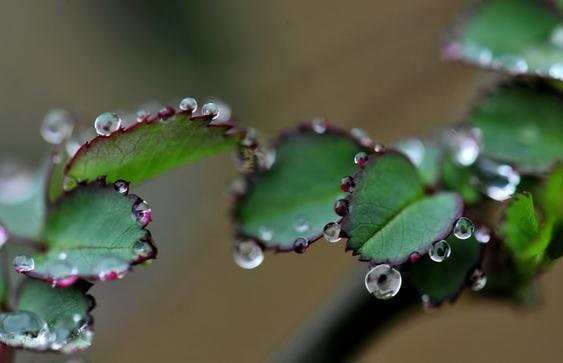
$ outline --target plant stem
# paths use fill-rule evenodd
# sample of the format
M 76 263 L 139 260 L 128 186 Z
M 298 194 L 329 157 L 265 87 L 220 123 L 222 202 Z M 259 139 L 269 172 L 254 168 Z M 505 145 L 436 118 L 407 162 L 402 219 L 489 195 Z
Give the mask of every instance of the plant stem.
M 351 360 L 363 346 L 377 335 L 385 331 L 402 316 L 409 312 L 419 301 L 415 292 L 407 286 L 403 287 L 398 295 L 392 299 L 387 301 L 379 300 L 368 294 L 363 285 L 365 271 L 361 270 L 353 273 L 351 278 L 342 290 L 331 299 L 308 323 L 294 338 L 290 340 L 285 348 L 273 357 L 273 362 L 339 362 Z

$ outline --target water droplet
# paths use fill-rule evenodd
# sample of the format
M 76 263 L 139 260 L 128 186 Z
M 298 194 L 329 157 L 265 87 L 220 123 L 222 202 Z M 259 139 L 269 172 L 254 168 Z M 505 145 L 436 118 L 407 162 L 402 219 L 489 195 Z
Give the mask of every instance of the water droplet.
M 463 240 L 467 239 L 471 237 L 474 231 L 474 226 L 470 219 L 469 219 L 465 217 L 460 217 L 456 222 L 454 226 L 453 232 L 456 238 Z
M 137 110 L 136 115 L 136 122 L 141 123 L 139 122 L 144 122 L 150 115 L 149 111 L 148 110 L 144 108 L 141 108 Z
M 120 117 L 115 113 L 111 113 L 103 113 L 97 117 L 94 124 L 97 135 L 107 136 L 118 130 L 120 128 L 122 121 Z
M 318 134 L 323 134 L 325 133 L 327 129 L 327 125 L 325 120 L 321 118 L 316 118 L 311 121 L 311 127 L 314 132 Z
M 257 144 L 257 132 L 256 130 L 252 128 L 247 128 L 249 129 L 246 129 L 245 135 L 241 143 L 244 146 L 249 147 L 253 146 Z
M 69 176 L 65 176 L 63 180 L 63 183 L 62 187 L 64 191 L 69 191 L 73 189 L 77 186 L 77 183 L 75 179 Z
M 323 236 L 328 242 L 333 243 L 339 242 L 341 238 L 340 236 L 341 228 L 339 224 L 335 222 L 331 222 L 331 223 L 326 224 L 323 229 Z
M 414 252 L 409 255 L 409 262 L 412 263 L 417 263 L 421 258 L 421 257 L 420 253 L 416 252 Z
M 350 132 L 350 133 L 360 144 L 361 145 L 365 147 L 373 147 L 373 141 L 367 134 L 364 130 L 357 128 L 353 128 Z
M 295 231 L 301 233 L 308 231 L 310 228 L 310 223 L 308 219 L 306 217 L 302 216 L 297 216 L 295 219 L 294 224 L 293 226 Z
M 34 195 L 34 182 L 32 173 L 27 169 L 16 162 L 11 160 L 3 160 L 0 164 L 0 203 L 9 204 L 16 204 L 29 199 Z
M 167 107 L 162 108 L 158 113 L 161 122 L 168 122 L 175 113 L 175 109 L 169 106 L 165 106 Z
M 9 238 L 9 234 L 6 228 L 0 224 L 0 248 L 7 242 Z
M 487 227 L 481 226 L 475 230 L 475 232 L 474 236 L 477 241 L 484 244 L 488 243 L 490 241 L 491 237 L 491 236 L 489 231 Z
M 405 154 L 408 158 L 415 166 L 420 167 L 424 158 L 426 150 L 424 145 L 421 140 L 414 138 L 410 138 L 401 141 L 396 144 L 397 149 Z
M 44 118 L 40 131 L 43 138 L 46 142 L 53 144 L 59 144 L 70 137 L 73 131 L 74 125 L 74 120 L 72 116 L 67 110 L 56 109 L 48 112 Z
M 33 271 L 35 267 L 35 263 L 34 259 L 30 256 L 26 255 L 20 255 L 15 257 L 13 261 L 13 265 L 16 271 L 22 273 Z
M 116 180 L 113 185 L 115 190 L 119 193 L 123 195 L 127 195 L 129 191 L 129 182 L 128 182 L 124 180 Z
M 504 67 L 508 72 L 515 74 L 519 74 L 524 73 L 528 71 L 528 65 L 525 59 L 521 57 L 509 54 L 505 54 L 497 57 L 497 58 L 493 64 L 496 67 L 500 68 Z
M 73 339 L 81 325 L 83 325 L 82 317 L 78 314 L 67 314 L 62 317 L 56 320 L 52 328 L 53 337 L 53 341 L 51 344 L 51 348 L 55 350 L 59 350 L 65 345 L 69 343 Z
M 73 353 L 77 351 L 82 351 L 88 348 L 92 345 L 94 335 L 90 328 L 86 325 L 82 326 L 84 327 L 79 328 L 73 336 L 71 340 L 65 345 L 61 347 L 60 351 L 65 354 L 69 354 Z
M 182 99 L 179 104 L 179 106 L 180 110 L 193 112 L 197 110 L 198 105 L 196 99 L 189 97 Z
M 133 214 L 141 226 L 144 227 L 148 225 L 152 220 L 152 211 L 146 201 L 140 199 L 133 205 L 132 210 Z
M 60 252 L 57 257 L 60 260 L 66 260 L 68 256 L 66 252 Z
M 31 311 L 22 311 L 0 314 L 0 340 L 10 345 L 17 346 L 21 346 L 30 348 L 35 347 L 40 348 L 48 331 L 47 323 L 36 314 Z
M 229 188 L 230 193 L 234 194 L 235 195 L 242 195 L 246 192 L 247 188 L 247 184 L 245 179 L 241 177 L 240 177 L 233 180 Z
M 219 108 L 216 104 L 212 102 L 208 102 L 202 106 L 202 114 L 209 117 L 213 120 L 217 118 L 219 114 Z
M 69 263 L 62 260 L 60 262 L 56 262 L 48 265 L 46 271 L 48 276 L 53 280 L 58 280 L 66 278 L 71 276 L 75 276 L 78 272 L 77 268 L 73 266 Z
M 550 42 L 555 46 L 559 48 L 563 49 L 563 25 L 557 25 L 553 30 L 550 37 Z
M 259 266 L 263 262 L 264 258 L 264 254 L 262 248 L 255 241 L 251 240 L 238 241 L 240 242 L 235 243 L 233 251 L 233 257 L 236 264 L 240 267 L 244 269 L 253 269 Z
M 344 216 L 348 214 L 348 209 L 349 205 L 347 200 L 345 199 L 340 199 L 336 201 L 334 208 L 335 213 L 340 216 Z
M 372 268 L 365 276 L 365 285 L 368 291 L 378 299 L 389 299 L 395 296 L 399 292 L 402 282 L 402 278 L 400 272 L 386 264 L 382 264 Z
M 347 176 L 343 178 L 342 177 L 340 186 L 342 191 L 350 193 L 353 192 L 355 185 L 354 180 L 351 176 Z
M 122 278 L 129 269 L 129 263 L 122 259 L 111 255 L 100 257 L 98 262 L 93 269 L 94 275 L 101 281 L 110 281 Z
M 451 252 L 451 248 L 447 241 L 444 240 L 440 240 L 442 241 L 435 242 L 432 246 L 429 252 L 430 259 L 436 262 L 441 262 L 445 260 L 450 256 Z
M 270 229 L 264 226 L 260 226 L 259 229 L 258 234 L 260 239 L 264 241 L 271 241 L 273 237 L 273 231 Z
M 423 307 L 424 312 L 430 313 L 436 309 L 436 305 L 434 304 L 429 296 L 425 294 L 424 293 L 421 297 L 422 309 Z
M 470 166 L 476 161 L 479 155 L 481 147 L 481 133 L 479 129 L 474 128 L 470 129 L 451 130 L 446 137 L 447 144 L 452 154 L 453 160 L 458 164 L 462 166 Z
M 296 238 L 293 244 L 293 248 L 294 252 L 301 254 L 305 252 L 307 249 L 309 245 L 309 243 L 307 239 L 303 237 Z
M 354 157 L 354 162 L 358 167 L 363 168 L 366 164 L 368 160 L 368 155 L 364 152 L 358 152 Z
M 264 170 L 268 170 L 271 169 L 275 162 L 276 158 L 276 150 L 272 148 L 258 147 L 255 152 L 255 156 L 259 165 L 260 169 Z
M 146 259 L 153 255 L 154 254 L 154 250 L 151 244 L 147 241 L 143 240 L 136 241 L 133 247 L 133 251 L 135 255 L 137 258 Z
M 384 145 L 380 143 L 376 143 L 373 148 L 374 152 L 377 154 L 381 154 L 385 152 L 386 150 L 385 146 Z
M 478 164 L 478 171 L 479 175 L 478 182 L 484 193 L 490 198 L 497 201 L 503 201 L 509 199 L 516 191 L 521 179 L 519 173 L 513 169 L 510 165 L 502 164 L 489 160 L 481 160 Z
M 483 271 L 479 269 L 476 269 L 472 274 L 470 280 L 471 285 L 471 289 L 474 291 L 478 291 L 482 289 L 486 286 L 487 281 L 487 277 Z
M 550 66 L 548 73 L 550 76 L 554 78 L 559 80 L 563 80 L 563 63 L 554 63 L 554 64 Z

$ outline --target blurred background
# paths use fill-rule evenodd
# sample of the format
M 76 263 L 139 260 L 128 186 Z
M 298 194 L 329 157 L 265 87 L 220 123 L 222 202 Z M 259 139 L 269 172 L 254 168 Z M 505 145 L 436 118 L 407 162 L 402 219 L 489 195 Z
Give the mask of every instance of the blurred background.
M 4 157 L 17 156 L 30 164 L 37 164 L 48 148 L 38 134 L 43 115 L 52 108 L 65 108 L 77 113 L 89 125 L 101 111 L 133 108 L 150 100 L 175 101 L 186 96 L 217 97 L 230 104 L 241 123 L 260 129 L 267 135 L 315 116 L 325 116 L 341 127 L 363 127 L 376 141 L 389 142 L 405 136 L 422 135 L 443 124 L 460 120 L 479 90 L 495 76 L 467 66 L 441 61 L 439 47 L 448 29 L 468 4 L 462 0 L 375 1 L 297 0 L 273 1 L 232 0 L 100 1 L 96 2 L 4 0 L 0 17 L 0 154 Z M 317 243 L 304 255 L 267 255 L 264 264 L 254 271 L 243 271 L 232 262 L 228 199 L 223 191 L 236 173 L 228 154 L 170 173 L 133 191 L 148 200 L 156 218 L 150 227 L 159 247 L 159 259 L 116 282 L 96 285 L 91 292 L 97 298 L 95 345 L 88 353 L 72 358 L 55 355 L 19 354 L 18 362 L 150 362 L 166 360 L 198 362 L 264 362 L 281 349 L 317 309 L 330 303 L 330 297 L 359 265 L 339 247 Z M 543 277 L 544 303 L 537 311 L 525 312 L 506 305 L 478 302 L 466 298 L 433 314 L 419 313 L 397 325 L 378 341 L 368 341 L 354 362 L 528 362 L 558 362 L 562 354 L 563 318 L 558 309 L 563 303 L 563 290 L 557 288 L 563 277 L 562 265 Z

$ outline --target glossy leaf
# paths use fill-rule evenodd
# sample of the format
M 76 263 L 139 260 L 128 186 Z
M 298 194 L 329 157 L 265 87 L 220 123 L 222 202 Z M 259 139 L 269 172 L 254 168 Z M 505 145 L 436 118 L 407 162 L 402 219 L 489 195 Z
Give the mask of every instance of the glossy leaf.
M 93 320 L 90 311 L 94 308 L 95 303 L 92 297 L 86 294 L 90 284 L 84 282 L 68 288 L 60 289 L 53 288 L 39 281 L 28 279 L 23 282 L 18 292 L 19 296 L 16 311 L 12 313 L 5 313 L 0 315 L 0 320 L 3 327 L 0 336 L 2 342 L 11 346 L 37 350 L 52 350 L 70 353 L 86 349 L 91 345 L 93 336 L 92 327 Z M 40 330 L 33 329 L 30 334 L 17 334 L 12 330 L 16 327 L 25 330 L 30 330 L 33 325 Z
M 454 223 L 461 215 L 463 208 L 463 203 L 460 196 L 454 193 L 438 193 L 431 195 L 425 194 L 423 182 L 416 169 L 404 155 L 390 151 L 382 155 L 373 155 L 365 167 L 354 176 L 355 188 L 349 199 L 349 214 L 343 218 L 341 223 L 344 233 L 349 237 L 347 247 L 360 255 L 361 260 L 371 260 L 377 263 L 385 263 L 398 264 L 404 262 L 414 251 L 423 254 L 428 252 L 432 243 L 448 236 L 452 231 Z
M 485 156 L 504 162 L 512 164 L 520 171 L 526 173 L 535 173 L 548 171 L 557 162 L 563 160 L 563 98 L 547 88 L 538 88 L 517 84 L 502 86 L 489 94 L 484 101 L 475 108 L 469 118 L 469 122 L 479 128 L 482 132 L 483 152 Z
M 100 176 L 106 176 L 107 181 L 126 180 L 132 183 L 140 183 L 181 165 L 196 161 L 208 156 L 214 155 L 227 150 L 234 150 L 240 135 L 233 127 L 231 121 L 212 121 L 202 116 L 192 116 L 187 113 L 176 113 L 170 108 L 171 115 L 160 113 L 124 129 L 120 129 L 109 136 L 99 136 L 81 146 L 79 150 L 67 165 L 66 174 L 79 181 L 91 181 Z
M 407 275 L 410 282 L 421 294 L 427 295 L 434 304 L 440 304 L 445 300 L 454 301 L 461 292 L 467 285 L 467 281 L 471 274 L 479 264 L 481 247 L 474 237 L 466 240 L 460 240 L 452 236 L 446 240 L 451 248 L 451 252 L 450 257 L 441 262 L 434 262 L 427 256 L 417 263 L 412 266 Z
M 456 39 L 446 47 L 445 52 L 446 56 L 456 59 L 461 59 L 484 67 L 503 70 L 512 74 L 531 74 L 563 80 L 563 22 L 554 10 L 539 1 L 519 0 L 489 0 L 482 3 L 471 16 L 458 30 Z
M 234 218 L 237 225 L 238 233 L 241 237 L 250 237 L 257 240 L 266 248 L 287 251 L 292 250 L 294 241 L 301 236 L 311 242 L 320 238 L 324 225 L 339 218 L 333 210 L 335 202 L 345 194 L 339 189 L 339 183 L 342 177 L 350 174 L 355 170 L 353 161 L 355 154 L 364 149 L 352 137 L 341 131 L 329 128 L 320 135 L 311 129 L 309 124 L 295 131 L 284 134 L 276 143 L 276 162 L 270 170 L 252 174 L 247 177 L 248 192 L 238 198 L 234 211 Z
M 101 180 L 85 184 L 80 184 L 73 190 L 64 194 L 49 210 L 43 239 L 46 249 L 44 253 L 34 256 L 34 269 L 21 268 L 14 262 L 16 269 L 31 277 L 43 279 L 55 285 L 66 286 L 75 282 L 78 277 L 93 280 L 111 280 L 122 277 L 129 269 L 131 264 L 136 264 L 155 257 L 157 249 L 153 246 L 149 231 L 143 226 L 151 220 L 150 210 L 144 211 L 142 215 L 133 212 L 142 200 L 134 195 L 123 195 Z

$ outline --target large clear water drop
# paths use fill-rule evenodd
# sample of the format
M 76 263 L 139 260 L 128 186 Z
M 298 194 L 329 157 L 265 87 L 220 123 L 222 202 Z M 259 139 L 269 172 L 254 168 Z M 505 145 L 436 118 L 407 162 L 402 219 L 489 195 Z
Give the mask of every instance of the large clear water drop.
M 233 252 L 233 258 L 236 264 L 240 267 L 244 269 L 253 269 L 259 266 L 263 262 L 264 258 L 264 254 L 262 249 L 254 240 L 250 240 L 239 241 L 234 245 Z
M 122 123 L 122 119 L 115 113 L 106 112 L 108 113 L 103 113 L 97 117 L 94 123 L 95 130 L 98 135 L 107 136 L 111 134 L 119 129 Z
M 399 271 L 386 264 L 383 264 L 376 266 L 369 270 L 365 277 L 365 285 L 367 290 L 378 299 L 389 299 L 397 295 L 401 287 L 402 281 L 401 275 Z

